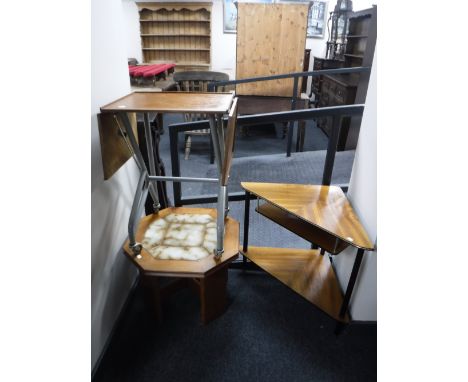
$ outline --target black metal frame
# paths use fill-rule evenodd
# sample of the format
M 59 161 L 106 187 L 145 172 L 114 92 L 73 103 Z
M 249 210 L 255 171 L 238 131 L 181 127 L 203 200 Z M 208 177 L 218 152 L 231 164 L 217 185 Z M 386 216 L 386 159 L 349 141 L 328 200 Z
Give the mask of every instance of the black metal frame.
M 298 89 L 298 84 L 299 78 L 315 77 L 323 75 L 336 74 L 365 73 L 369 73 L 371 68 L 366 66 L 367 67 L 354 67 L 346 68 L 328 69 L 316 71 L 300 72 L 268 76 L 254 77 L 236 80 L 210 82 L 207 87 L 208 91 L 216 91 L 218 86 L 234 85 L 246 83 L 266 81 L 281 79 L 294 78 L 293 89 L 291 100 L 291 110 L 296 110 L 296 105 Z M 294 130 L 294 124 L 295 120 L 291 120 L 288 127 L 287 146 L 287 157 L 291 157 L 292 141 Z
M 327 116 L 331 116 L 333 120 L 331 133 L 329 139 L 322 180 L 322 185 L 330 185 L 341 125 L 341 118 L 352 116 L 362 116 L 364 108 L 363 104 L 319 108 L 321 109 L 309 109 L 295 110 L 297 97 L 298 79 L 307 76 L 317 76 L 327 74 L 356 73 L 369 72 L 371 67 L 360 67 L 356 68 L 348 68 L 330 69 L 311 72 L 303 72 L 263 77 L 258 77 L 238 80 L 213 82 L 208 85 L 208 91 L 215 91 L 217 86 L 221 86 L 260 81 L 289 78 L 294 78 L 293 95 L 291 99 L 291 111 L 239 116 L 237 120 L 237 126 L 241 126 L 279 122 L 289 122 L 287 156 L 291 156 L 291 151 L 294 122 L 300 120 L 308 120 Z M 180 177 L 180 165 L 178 149 L 178 133 L 182 132 L 209 128 L 209 121 L 198 121 L 169 125 L 172 172 L 172 176 Z M 358 248 L 353 267 L 340 310 L 339 317 L 344 318 L 348 310 L 351 297 L 358 275 L 364 252 L 363 249 Z M 248 244 L 250 209 L 250 200 L 257 198 L 246 190 L 245 193 L 239 192 L 228 194 L 228 201 L 245 201 L 244 222 L 244 231 L 243 252 L 247 252 Z M 182 198 L 182 191 L 180 183 L 173 182 L 173 186 L 175 206 L 208 203 L 213 203 L 217 201 L 217 195 L 204 195 L 188 198 Z M 242 269 L 247 269 L 249 265 L 245 256 L 243 256 Z M 338 321 L 335 333 L 338 334 L 342 330 L 343 325 Z M 347 190 L 347 186 L 343 186 L 343 190 Z M 312 243 L 312 248 L 318 247 Z
M 345 106 L 327 107 L 316 109 L 305 109 L 271 113 L 241 116 L 237 117 L 237 126 L 241 126 L 257 124 L 262 124 L 274 122 L 286 122 L 300 120 L 307 120 L 327 116 L 332 116 L 334 120 L 332 132 L 328 144 L 322 181 L 322 185 L 330 185 L 332 176 L 334 162 L 336 154 L 339 135 L 341 125 L 340 121 L 343 116 L 362 116 L 364 105 L 343 105 Z M 192 122 L 174 124 L 169 126 L 172 176 L 177 177 L 181 176 L 178 148 L 179 147 L 178 134 L 182 132 L 209 128 L 209 121 L 196 121 Z M 174 204 L 176 206 L 207 203 L 215 203 L 217 199 L 216 195 L 203 195 L 187 198 L 182 198 L 182 189 L 180 183 L 173 182 Z M 228 194 L 229 201 L 238 201 L 245 200 L 245 195 L 241 192 L 237 192 Z

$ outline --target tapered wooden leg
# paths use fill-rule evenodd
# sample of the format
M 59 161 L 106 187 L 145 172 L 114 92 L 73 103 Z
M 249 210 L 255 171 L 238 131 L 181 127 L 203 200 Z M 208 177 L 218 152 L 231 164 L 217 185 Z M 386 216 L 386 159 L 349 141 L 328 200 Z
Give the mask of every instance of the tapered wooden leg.
M 226 309 L 227 302 L 226 297 L 226 289 L 228 278 L 228 267 L 226 265 L 210 275 L 200 279 L 200 291 L 201 313 L 201 320 L 203 324 L 206 324 L 212 320 L 220 316 Z
M 158 277 L 154 276 L 142 276 L 142 284 L 144 288 L 145 292 L 145 298 L 147 302 L 152 309 L 155 317 L 158 323 L 161 323 L 163 319 L 161 303 L 161 291 Z

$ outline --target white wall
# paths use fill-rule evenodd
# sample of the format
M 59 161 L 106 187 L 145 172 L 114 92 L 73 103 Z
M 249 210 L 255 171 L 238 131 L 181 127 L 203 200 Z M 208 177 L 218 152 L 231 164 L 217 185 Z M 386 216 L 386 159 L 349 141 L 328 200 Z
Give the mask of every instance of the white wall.
M 142 61 L 142 51 L 140 34 L 139 17 L 138 8 L 134 0 L 122 0 L 122 4 L 124 16 L 124 22 L 123 31 L 124 29 L 126 52 L 127 58 L 136 58 L 140 64 Z
M 112 328 L 137 274 L 136 270 L 119 251 L 127 235 L 126 228 L 134 190 L 137 180 L 137 170 L 132 160 L 123 166 L 110 180 L 104 181 L 102 168 L 97 120 L 99 107 L 130 92 L 130 86 L 128 78 L 127 57 L 124 44 L 125 38 L 124 22 L 121 2 L 113 0 L 92 1 L 92 87 L 91 109 L 92 169 L 91 191 L 92 225 L 91 239 L 92 301 L 92 334 L 91 365 L 94 366 L 103 349 Z
M 361 222 L 369 235 L 372 242 L 376 242 L 377 234 L 377 59 L 377 49 L 376 47 L 362 122 L 348 192 L 348 197 Z M 377 252 L 365 252 L 357 282 L 354 289 L 351 301 L 351 313 L 354 320 L 377 321 Z M 347 285 L 356 253 L 356 249 L 348 249 L 334 258 L 335 268 L 343 290 Z

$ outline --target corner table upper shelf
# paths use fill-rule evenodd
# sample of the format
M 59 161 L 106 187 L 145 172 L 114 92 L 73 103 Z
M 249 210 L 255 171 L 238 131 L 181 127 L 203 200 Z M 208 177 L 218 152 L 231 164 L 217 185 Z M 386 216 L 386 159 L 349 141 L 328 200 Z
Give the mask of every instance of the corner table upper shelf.
M 310 235 L 323 236 L 317 240 L 328 243 L 322 246 L 332 253 L 337 254 L 350 245 L 360 249 L 374 251 L 374 246 L 340 187 L 334 186 L 264 183 L 242 182 L 241 186 L 247 191 L 266 201 L 269 205 L 259 207 L 257 211 L 301 236 L 307 231 Z

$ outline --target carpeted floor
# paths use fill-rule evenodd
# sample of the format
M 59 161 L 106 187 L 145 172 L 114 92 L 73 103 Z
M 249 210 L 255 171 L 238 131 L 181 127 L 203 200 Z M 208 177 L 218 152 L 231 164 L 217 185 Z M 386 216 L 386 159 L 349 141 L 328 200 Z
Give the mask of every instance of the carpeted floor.
M 245 272 L 230 269 L 228 287 L 230 305 L 224 315 L 204 327 L 199 323 L 199 303 L 189 290 L 182 290 L 165 302 L 163 309 L 165 320 L 160 326 L 156 323 L 139 287 L 132 296 L 94 378 L 95 382 L 114 381 L 209 382 L 274 381 L 376 381 L 376 325 L 352 324 L 338 338 L 333 333 L 336 322 L 268 274 L 260 272 Z M 285 158 L 286 140 L 281 139 L 281 130 L 276 126 L 266 126 L 250 129 L 248 137 L 238 136 L 230 183 L 230 191 L 240 190 L 240 181 L 257 181 L 303 183 L 321 183 L 327 137 L 309 121 L 304 153 L 293 153 L 292 158 Z M 253 245 L 304 248 L 311 248 L 309 243 L 254 212 L 256 202 L 251 204 L 249 241 Z M 192 144 L 192 152 L 189 160 L 183 160 L 183 143 L 179 149 L 182 174 L 186 176 L 215 176 L 215 166 L 209 164 L 209 145 L 206 137 L 196 137 Z M 352 167 L 354 151 L 337 153 L 332 183 L 348 183 Z M 162 137 L 160 147 L 167 174 L 171 173 L 167 124 L 183 121 L 180 116 L 169 116 L 165 120 L 165 133 Z M 204 185 L 185 183 L 182 191 L 185 196 L 215 192 Z M 243 202 L 231 202 L 230 215 L 241 222 L 241 237 L 242 241 Z
M 333 334 L 335 322 L 282 284 L 265 273 L 235 270 L 230 270 L 228 288 L 230 299 L 230 306 L 222 316 L 205 326 L 200 324 L 198 299 L 188 289 L 182 290 L 168 299 L 163 308 L 164 320 L 162 324 L 156 324 L 140 289 L 137 290 L 101 364 L 95 376 L 94 382 L 112 381 L 211 382 L 230 382 L 257 381 L 261 382 L 340 381 L 376 381 L 376 325 L 351 325 L 338 337 Z

